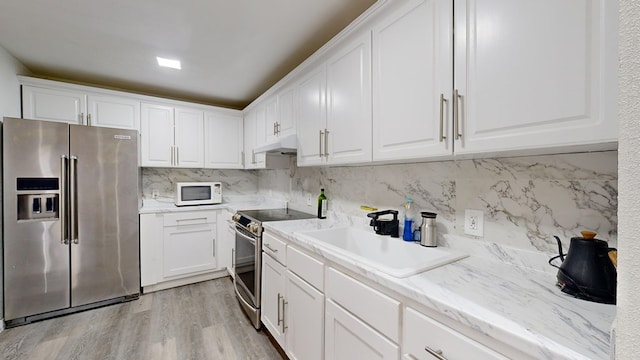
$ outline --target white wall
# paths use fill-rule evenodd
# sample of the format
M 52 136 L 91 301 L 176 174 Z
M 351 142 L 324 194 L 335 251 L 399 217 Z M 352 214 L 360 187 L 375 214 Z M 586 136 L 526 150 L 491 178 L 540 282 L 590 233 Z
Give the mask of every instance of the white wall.
M 15 117 L 20 117 L 21 113 L 20 108 L 20 87 L 15 74 L 24 75 L 29 75 L 29 71 L 10 54 L 5 49 L 0 46 L 0 117 L 8 116 Z
M 640 352 L 640 285 L 640 142 L 640 3 L 636 0 L 620 0 L 620 63 L 618 75 L 619 81 L 619 116 L 620 128 L 619 151 L 619 201 L 618 214 L 619 248 L 617 326 L 617 336 L 616 347 L 617 359 L 637 359 Z
M 0 118 L 5 116 L 20 117 L 21 113 L 20 109 L 21 105 L 20 98 L 20 87 L 16 75 L 29 75 L 29 71 L 10 54 L 4 48 L 0 46 Z M 3 270 L 0 266 L 0 319 L 3 319 Z M 0 226 L 2 219 L 2 208 L 0 205 Z M 2 244 L 2 234 L 0 231 L 0 245 Z M 0 247 L 0 259 L 2 255 L 2 245 Z M 0 196 L 2 190 L 0 186 Z

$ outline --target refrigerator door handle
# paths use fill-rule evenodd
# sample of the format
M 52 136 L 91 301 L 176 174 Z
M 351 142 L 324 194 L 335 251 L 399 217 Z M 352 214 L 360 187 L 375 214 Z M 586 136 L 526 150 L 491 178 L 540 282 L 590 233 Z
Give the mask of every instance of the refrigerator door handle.
M 76 209 L 77 201 L 77 178 L 76 169 L 78 157 L 74 156 L 70 156 L 70 186 L 69 195 L 70 203 L 69 210 L 71 238 L 71 241 L 74 245 L 79 243 L 78 235 L 77 216 L 77 207 Z
M 68 222 L 66 210 L 67 203 L 66 199 L 68 163 L 69 159 L 67 155 L 61 155 L 61 175 L 60 194 L 58 204 L 59 202 L 59 213 L 61 225 L 61 243 L 65 245 L 69 244 Z

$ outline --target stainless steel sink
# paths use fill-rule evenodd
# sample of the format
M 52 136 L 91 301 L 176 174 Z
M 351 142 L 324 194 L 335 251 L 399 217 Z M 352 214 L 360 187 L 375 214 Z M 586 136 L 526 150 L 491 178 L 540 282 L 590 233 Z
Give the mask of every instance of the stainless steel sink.
M 318 245 L 332 249 L 357 261 L 363 263 L 389 275 L 400 278 L 406 277 L 447 264 L 468 256 L 469 255 L 441 247 L 431 248 L 425 247 L 413 242 L 406 242 L 401 239 L 383 236 L 354 227 L 341 227 L 328 229 L 301 232 L 297 234 L 313 240 Z

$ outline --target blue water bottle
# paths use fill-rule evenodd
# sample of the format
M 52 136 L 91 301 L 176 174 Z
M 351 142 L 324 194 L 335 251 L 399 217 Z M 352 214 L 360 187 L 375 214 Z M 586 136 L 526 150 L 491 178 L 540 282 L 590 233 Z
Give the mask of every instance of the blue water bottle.
M 403 240 L 408 241 L 414 241 L 413 225 L 415 221 L 415 217 L 416 215 L 415 210 L 413 206 L 413 199 L 409 197 L 405 196 L 406 201 L 404 205 L 405 210 L 404 213 L 404 221 Z

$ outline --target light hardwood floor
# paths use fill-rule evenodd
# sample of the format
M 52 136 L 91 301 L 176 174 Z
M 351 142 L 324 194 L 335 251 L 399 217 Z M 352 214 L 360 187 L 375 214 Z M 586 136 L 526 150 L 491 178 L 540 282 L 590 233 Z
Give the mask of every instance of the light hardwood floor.
M 282 359 L 263 331 L 256 331 L 242 311 L 235 297 L 231 281 L 229 277 L 143 295 L 138 300 L 38 322 L 2 331 L 0 335 L 0 359 L 56 359 L 60 360 L 85 359 L 151 359 L 155 360 L 192 359 Z

